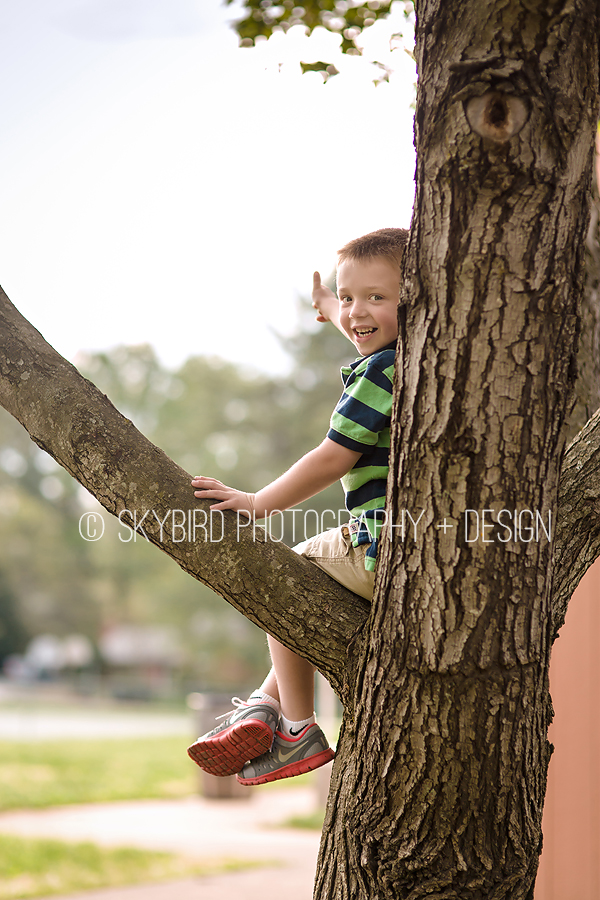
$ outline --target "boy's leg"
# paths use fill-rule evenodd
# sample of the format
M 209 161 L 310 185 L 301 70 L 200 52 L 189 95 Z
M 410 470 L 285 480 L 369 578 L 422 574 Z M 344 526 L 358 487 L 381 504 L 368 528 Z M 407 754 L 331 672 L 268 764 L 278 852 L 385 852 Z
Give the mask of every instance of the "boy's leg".
M 278 697 L 281 705 L 281 720 L 270 751 L 248 762 L 237 777 L 242 784 L 260 784 L 305 773 L 321 766 L 333 759 L 334 753 L 329 747 L 326 737 L 315 721 L 314 708 L 314 666 L 269 636 L 268 640 L 273 666 L 271 671 L 261 686 L 261 691 Z
M 303 773 L 322 765 L 334 757 L 322 731 L 315 722 L 313 712 L 314 671 L 313 666 L 273 639 L 268 639 L 274 666 L 262 686 L 263 691 L 281 700 L 282 717 L 270 751 L 246 764 L 237 778 L 243 784 L 258 784 Z M 308 540 L 293 548 L 299 554 L 305 556 L 339 582 L 361 596 L 370 599 L 373 591 L 373 573 L 366 571 L 364 563 L 366 547 L 353 548 L 348 527 L 342 526 Z
M 292 734 L 299 734 L 305 727 L 314 723 L 314 666 L 272 638 L 268 637 L 273 666 L 267 677 L 259 689 L 253 692 L 246 702 L 234 698 L 236 709 L 226 717 L 222 723 L 201 737 L 188 748 L 188 754 L 202 768 L 212 774 L 223 776 L 238 773 L 247 761 L 252 760 L 270 750 L 281 712 L 284 724 L 292 727 Z
M 314 720 L 314 666 L 269 636 L 269 644 L 273 667 L 259 690 L 254 692 L 246 703 L 237 700 L 238 707 L 224 723 L 199 739 L 187 752 L 203 768 L 215 774 L 231 774 L 242 769 L 237 779 L 246 784 L 262 783 L 306 772 L 328 762 L 334 756 L 323 733 Z M 305 556 L 335 579 L 360 595 L 369 599 L 372 593 L 373 575 L 364 570 L 364 548 L 352 548 L 347 529 L 340 528 L 318 536 L 293 549 Z M 281 719 L 277 728 L 280 710 Z
M 268 641 L 273 667 L 262 686 L 260 690 L 280 701 L 282 715 L 293 721 L 300 721 L 310 718 L 314 712 L 314 666 L 270 636 L 268 636 Z

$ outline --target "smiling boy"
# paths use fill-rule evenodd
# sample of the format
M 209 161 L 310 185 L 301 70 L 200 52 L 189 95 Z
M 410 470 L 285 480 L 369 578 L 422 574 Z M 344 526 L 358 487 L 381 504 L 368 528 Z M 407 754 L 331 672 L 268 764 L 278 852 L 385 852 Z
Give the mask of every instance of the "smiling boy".
M 405 229 L 382 229 L 347 243 L 338 254 L 336 297 L 315 272 L 312 301 L 321 322 L 330 321 L 351 340 L 361 357 L 341 371 L 345 389 L 332 415 L 327 438 L 275 481 L 253 495 L 226 486 L 214 479 L 197 475 L 192 482 L 197 498 L 218 500 L 211 509 L 231 509 L 258 520 L 301 503 L 341 478 L 351 522 L 313 538 L 294 548 L 352 591 L 370 600 L 372 596 L 378 537 L 383 523 L 388 466 L 395 343 L 397 339 L 401 257 L 409 235 Z M 187 752 L 204 770 L 220 775 L 236 774 L 242 784 L 257 784 L 300 774 L 327 763 L 334 755 L 314 718 L 314 666 L 268 636 L 273 666 L 262 686 L 245 701 L 235 700 L 236 709 L 221 724 L 193 744 Z

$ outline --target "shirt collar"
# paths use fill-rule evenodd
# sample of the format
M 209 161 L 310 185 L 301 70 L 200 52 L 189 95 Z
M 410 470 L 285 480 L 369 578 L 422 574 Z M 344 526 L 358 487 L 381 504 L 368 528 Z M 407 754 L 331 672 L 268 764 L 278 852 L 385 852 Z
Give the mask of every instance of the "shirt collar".
M 382 353 L 386 351 L 393 350 L 395 353 L 397 346 L 397 339 L 387 345 L 372 353 L 358 358 L 351 363 L 346 368 L 354 369 L 362 362 L 379 353 Z

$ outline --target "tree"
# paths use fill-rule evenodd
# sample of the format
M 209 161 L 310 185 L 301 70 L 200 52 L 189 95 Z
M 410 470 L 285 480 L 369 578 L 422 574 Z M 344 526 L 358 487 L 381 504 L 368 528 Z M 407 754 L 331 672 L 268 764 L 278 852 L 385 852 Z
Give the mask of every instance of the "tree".
M 341 50 L 346 53 L 360 55 L 361 51 L 355 40 L 363 31 L 377 20 L 388 16 L 391 10 L 393 0 L 375 0 L 348 2 L 344 0 L 305 0 L 302 6 L 297 6 L 293 0 L 284 0 L 280 3 L 275 0 L 243 0 L 241 7 L 248 14 L 234 24 L 240 39 L 241 46 L 253 46 L 258 37 L 268 37 L 276 31 L 285 31 L 296 25 L 303 25 L 309 34 L 318 26 L 341 35 Z M 234 0 L 226 0 L 229 6 Z M 328 64 L 320 64 L 323 68 Z
M 189 510 L 189 479 L 50 348 L 2 296 L 4 348 L 0 402 L 26 426 L 32 437 L 115 513 L 156 510 L 143 521 L 148 537 L 257 624 L 316 664 L 336 689 L 345 707 L 319 861 L 315 897 L 366 900 L 532 898 L 541 840 L 541 819 L 550 749 L 546 735 L 551 713 L 547 674 L 551 642 L 576 583 L 600 551 L 600 412 L 596 413 L 564 454 L 567 417 L 572 403 L 585 239 L 588 221 L 593 143 L 598 113 L 598 12 L 591 0 L 487 3 L 423 0 L 416 3 L 419 82 L 416 107 L 417 193 L 405 268 L 405 305 L 401 308 L 387 538 L 383 539 L 375 596 L 371 607 L 253 528 L 237 529 L 234 514 L 223 517 L 223 539 L 177 540 L 160 522 L 173 523 L 175 510 Z

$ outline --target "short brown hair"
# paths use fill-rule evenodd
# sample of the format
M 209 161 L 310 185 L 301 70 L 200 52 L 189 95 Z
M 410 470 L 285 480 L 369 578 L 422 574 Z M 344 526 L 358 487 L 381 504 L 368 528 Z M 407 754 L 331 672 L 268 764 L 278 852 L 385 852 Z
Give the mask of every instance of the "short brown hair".
M 377 257 L 384 257 L 400 267 L 404 249 L 407 243 L 409 234 L 408 230 L 401 228 L 383 228 L 350 241 L 338 251 L 338 264 L 350 260 L 365 260 Z

